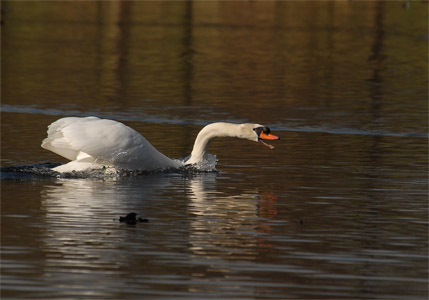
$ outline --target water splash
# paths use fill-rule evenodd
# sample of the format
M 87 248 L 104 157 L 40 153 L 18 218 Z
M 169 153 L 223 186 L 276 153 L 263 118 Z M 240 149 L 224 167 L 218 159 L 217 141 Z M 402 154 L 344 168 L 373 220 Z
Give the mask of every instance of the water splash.
M 198 172 L 213 172 L 217 171 L 216 168 L 217 160 L 218 162 L 216 155 L 211 155 L 213 154 L 208 153 L 205 158 L 204 161 L 198 163 L 185 165 L 182 169 L 188 170 L 192 170 Z M 185 161 L 191 156 L 189 156 L 185 158 L 182 160 Z
M 60 163 L 40 163 L 32 165 L 25 165 L 5 167 L 0 168 L 1 180 L 16 179 L 30 179 L 34 177 L 56 177 L 58 173 L 52 170 L 52 168 L 57 167 Z
M 52 168 L 59 166 L 59 163 L 41 163 L 30 165 L 25 165 L 6 167 L 0 168 L 1 180 L 19 180 L 37 178 L 62 178 L 83 179 L 87 178 L 96 179 L 119 178 L 124 177 L 131 177 L 154 174 L 164 173 L 191 174 L 211 172 L 217 172 L 216 167 L 217 159 L 215 155 L 208 154 L 206 160 L 197 164 L 190 164 L 177 168 L 165 168 L 152 171 L 134 170 L 118 169 L 107 167 L 85 171 L 76 171 L 61 173 L 52 170 Z M 184 162 L 187 159 L 183 159 Z

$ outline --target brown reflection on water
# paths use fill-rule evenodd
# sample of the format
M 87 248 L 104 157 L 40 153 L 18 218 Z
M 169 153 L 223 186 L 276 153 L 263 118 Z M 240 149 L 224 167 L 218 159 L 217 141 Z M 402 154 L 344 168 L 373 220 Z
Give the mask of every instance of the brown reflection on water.
M 143 134 L 158 150 L 173 158 L 189 155 L 195 137 L 202 124 L 217 120 L 250 121 L 268 124 L 281 138 L 273 152 L 257 143 L 234 140 L 213 141 L 210 152 L 217 155 L 219 174 L 165 174 L 115 180 L 29 178 L 20 174 L 2 181 L 2 277 L 7 280 L 5 297 L 39 296 L 45 298 L 63 296 L 114 298 L 152 296 L 205 298 L 209 296 L 293 298 L 314 298 L 321 295 L 332 298 L 382 298 L 427 296 L 427 138 L 407 135 L 427 133 L 427 2 L 412 2 L 407 10 L 396 2 L 271 2 L 131 2 L 3 2 L 2 49 L 2 166 L 64 161 L 58 156 L 40 148 L 48 124 L 62 116 L 96 114 L 121 120 Z M 143 226 L 123 226 L 112 220 L 134 209 L 151 221 Z M 331 128 L 345 132 L 328 133 Z
M 115 111 L 128 112 L 137 115 L 142 112 L 187 119 L 190 113 L 205 119 L 227 118 L 253 120 L 257 116 L 259 123 L 302 123 L 301 119 L 312 120 L 312 126 L 320 126 L 326 121 L 345 127 L 358 127 L 367 129 L 417 131 L 427 127 L 427 122 L 419 121 L 422 116 L 419 107 L 425 105 L 427 76 L 426 43 L 421 41 L 425 26 L 422 3 L 415 3 L 407 12 L 395 3 L 365 2 L 318 2 L 314 3 L 276 2 L 237 3 L 229 2 L 81 2 L 77 4 L 67 2 L 23 4 L 25 3 L 6 3 L 2 38 L 4 42 L 2 70 L 9 75 L 3 79 L 3 104 L 36 105 L 45 108 L 73 109 L 102 113 Z M 409 98 L 414 104 L 403 105 L 402 91 L 416 88 L 416 81 L 421 88 Z M 398 109 L 395 119 L 384 118 L 394 106 Z M 393 71 L 398 63 L 407 75 Z M 406 21 L 396 24 L 399 15 Z

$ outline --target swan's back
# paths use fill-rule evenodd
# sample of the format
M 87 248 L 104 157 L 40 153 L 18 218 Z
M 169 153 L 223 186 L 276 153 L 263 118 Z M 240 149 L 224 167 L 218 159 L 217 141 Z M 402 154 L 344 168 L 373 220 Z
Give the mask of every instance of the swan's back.
M 151 171 L 155 169 L 180 166 L 180 162 L 170 159 L 155 149 L 143 136 L 133 129 L 121 123 L 112 120 L 102 119 L 95 117 L 78 118 L 76 117 L 68 117 L 57 120 L 49 126 L 48 132 L 48 136 L 42 143 L 42 147 L 68 159 L 73 161 L 65 165 L 56 168 L 58 172 L 69 172 L 73 170 L 80 170 L 102 166 L 107 166 L 122 169 Z

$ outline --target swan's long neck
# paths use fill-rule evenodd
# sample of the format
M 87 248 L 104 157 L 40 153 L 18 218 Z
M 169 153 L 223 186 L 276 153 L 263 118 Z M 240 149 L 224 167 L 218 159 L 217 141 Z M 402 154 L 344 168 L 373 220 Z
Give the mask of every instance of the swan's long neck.
M 241 138 L 240 124 L 223 123 L 219 122 L 220 123 L 213 123 L 206 126 L 200 131 L 196 138 L 190 158 L 185 163 L 190 164 L 198 163 L 203 161 L 208 152 L 208 148 L 210 143 L 214 138 L 221 137 L 234 137 Z

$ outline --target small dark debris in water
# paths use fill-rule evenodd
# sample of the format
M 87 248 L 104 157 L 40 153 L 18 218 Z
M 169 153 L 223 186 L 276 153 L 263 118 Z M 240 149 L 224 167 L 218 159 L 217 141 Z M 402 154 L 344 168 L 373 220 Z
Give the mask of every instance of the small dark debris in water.
M 301 219 L 300 222 L 301 225 L 305 222 Z
M 133 212 L 131 212 L 124 217 L 120 217 L 119 220 L 121 223 L 125 223 L 129 224 L 134 225 L 141 222 L 144 223 L 148 223 L 149 221 L 148 219 L 138 218 L 137 217 L 138 214 Z

